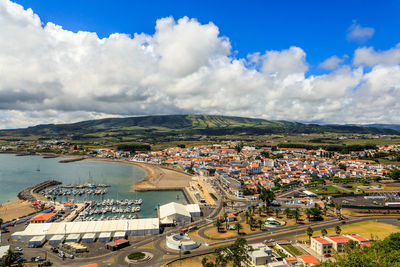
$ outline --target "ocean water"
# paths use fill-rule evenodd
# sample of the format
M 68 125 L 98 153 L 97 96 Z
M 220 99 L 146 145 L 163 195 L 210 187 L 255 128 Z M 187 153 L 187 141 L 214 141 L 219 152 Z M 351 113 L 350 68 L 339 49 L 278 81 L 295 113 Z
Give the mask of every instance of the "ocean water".
M 153 217 L 157 216 L 155 207 L 172 201 L 186 203 L 185 197 L 181 191 L 137 192 L 139 193 L 129 192 L 134 183 L 144 178 L 146 172 L 137 166 L 116 162 L 92 161 L 88 160 L 69 163 L 58 163 L 62 158 L 57 158 L 45 159 L 40 156 L 17 156 L 13 154 L 0 154 L 0 203 L 5 203 L 16 200 L 18 192 L 28 187 L 46 180 L 56 180 L 66 184 L 85 184 L 83 183 L 108 184 L 112 186 L 108 188 L 108 193 L 104 195 L 97 195 L 67 196 L 57 197 L 57 201 L 64 202 L 74 198 L 76 201 L 93 200 L 100 201 L 104 199 L 124 200 L 127 199 L 137 199 L 142 198 L 143 202 L 141 206 L 141 210 L 138 214 L 140 218 Z

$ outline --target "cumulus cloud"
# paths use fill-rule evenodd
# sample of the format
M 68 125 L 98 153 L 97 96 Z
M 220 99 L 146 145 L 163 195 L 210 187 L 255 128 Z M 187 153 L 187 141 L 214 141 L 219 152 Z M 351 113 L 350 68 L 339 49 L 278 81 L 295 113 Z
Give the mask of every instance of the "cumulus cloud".
M 184 17 L 177 20 L 171 17 L 161 18 L 155 22 L 155 33 L 151 35 L 143 33 L 124 34 L 116 32 L 105 38 L 99 38 L 96 33 L 81 31 L 74 33 L 52 23 L 43 24 L 38 15 L 31 10 L 7 0 L 0 0 L 0 128 L 24 127 L 40 123 L 60 123 L 116 116 L 126 116 L 160 114 L 219 114 L 299 121 L 316 121 L 330 123 L 400 122 L 398 114 L 400 108 L 394 100 L 398 97 L 400 80 L 399 60 L 393 59 L 398 52 L 398 46 L 390 50 L 377 52 L 372 48 L 360 48 L 355 51 L 353 65 L 345 65 L 340 58 L 331 57 L 320 65 L 332 71 L 323 75 L 307 75 L 309 67 L 304 49 L 293 46 L 280 51 L 255 52 L 244 58 L 237 58 L 232 50 L 230 40 L 220 34 L 218 27 L 212 23 L 202 24 L 195 19 Z M 378 103 L 371 108 L 370 102 Z M 370 67 L 367 73 L 364 66 Z
M 344 59 L 342 58 L 340 58 L 334 55 L 326 59 L 326 60 L 319 64 L 319 67 L 327 70 L 331 70 L 336 69 L 342 62 L 343 64 Z
M 348 30 L 347 39 L 350 41 L 354 41 L 362 43 L 373 37 L 374 33 L 375 33 L 375 29 L 370 27 L 364 27 L 359 24 L 355 21 L 354 20 L 351 26 L 350 26 Z
M 390 66 L 400 65 L 400 43 L 395 46 L 395 47 L 385 51 L 377 51 L 372 47 L 366 47 L 358 48 L 355 52 L 353 63 L 356 65 L 362 65 L 371 67 L 372 66 L 380 64 Z

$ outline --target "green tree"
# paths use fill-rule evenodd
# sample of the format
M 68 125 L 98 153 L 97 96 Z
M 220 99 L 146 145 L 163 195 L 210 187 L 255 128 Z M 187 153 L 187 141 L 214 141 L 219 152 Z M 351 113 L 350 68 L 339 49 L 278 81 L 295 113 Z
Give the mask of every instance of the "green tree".
M 246 223 L 250 222 L 249 221 L 250 214 L 249 211 L 246 210 L 244 214 L 244 215 L 246 219 Z
M 237 144 L 234 148 L 238 155 L 239 153 L 240 155 L 241 150 L 242 152 L 243 147 L 243 143 L 238 143 L 240 144 Z
M 284 211 L 284 212 L 286 216 L 286 218 L 290 218 L 289 217 L 291 214 L 291 210 L 288 208 L 287 207 Z
M 275 214 L 278 219 L 279 217 L 280 209 L 276 208 L 275 210 Z
M 271 204 L 275 199 L 275 195 L 273 191 L 264 187 L 262 187 L 260 197 L 261 200 L 264 201 L 265 205 L 267 206 L 271 206 Z
M 388 175 L 391 179 L 398 180 L 400 179 L 400 169 L 396 168 L 392 168 L 390 171 L 390 173 Z
M 13 250 L 12 249 L 8 249 L 7 254 L 3 256 L 2 260 L 4 265 L 10 267 L 12 263 L 14 263 L 16 260 L 16 256 Z
M 311 243 L 311 238 L 313 234 L 314 231 L 313 230 L 311 227 L 309 227 L 306 229 L 306 233 L 309 238 L 309 242 Z
M 220 227 L 221 229 L 222 224 L 221 220 L 219 220 L 217 219 L 214 224 L 217 228 L 217 231 L 220 232 Z
M 225 214 L 225 210 L 227 206 L 227 204 L 224 200 L 222 203 L 223 211 Z
M 260 231 L 262 229 L 262 225 L 264 224 L 263 220 L 259 219 L 258 218 L 257 223 L 259 225 Z
M 227 265 L 228 261 L 228 260 L 225 253 L 225 249 L 223 248 L 219 248 L 214 251 L 215 256 L 215 266 L 221 267 L 225 267 Z
M 336 234 L 340 235 L 341 231 L 341 228 L 338 224 L 335 228 L 335 230 Z
M 300 218 L 300 212 L 298 208 L 296 208 L 296 209 L 292 211 L 292 215 L 295 219 L 296 224 L 297 223 L 299 218 Z
M 248 252 L 252 250 L 252 248 L 251 247 L 247 245 L 247 243 L 246 239 L 242 238 L 237 238 L 235 242 L 227 248 L 226 253 L 227 251 L 227 256 L 228 260 L 232 262 L 234 267 L 238 267 L 249 264 L 249 259 Z
M 237 229 L 237 234 L 239 235 L 240 234 L 240 230 L 244 229 L 243 228 L 242 224 L 240 222 L 236 222 L 235 225 L 236 231 Z
M 322 230 L 321 228 L 321 235 L 323 236 L 327 235 L 327 231 L 324 227 Z
M 208 259 L 207 257 L 203 257 L 201 262 L 203 267 L 207 267 L 206 266 Z
M 223 216 L 224 216 L 226 231 L 228 228 L 228 214 L 225 212 Z

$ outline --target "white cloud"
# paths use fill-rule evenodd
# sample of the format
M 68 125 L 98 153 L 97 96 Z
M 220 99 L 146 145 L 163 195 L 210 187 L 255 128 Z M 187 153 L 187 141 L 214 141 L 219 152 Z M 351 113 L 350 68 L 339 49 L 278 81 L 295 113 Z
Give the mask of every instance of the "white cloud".
M 344 59 L 342 58 L 340 58 L 334 55 L 326 59 L 326 60 L 319 64 L 319 67 L 327 70 L 331 70 L 336 69 L 342 62 L 343 64 Z
M 21 6 L 6 0 L 0 0 L 0 128 L 22 127 L 40 123 L 59 123 L 114 116 L 161 114 L 219 114 L 302 121 L 318 121 L 330 123 L 352 123 L 383 122 L 400 123 L 399 106 L 394 101 L 398 96 L 400 79 L 397 55 L 398 47 L 385 51 L 377 52 L 372 48 L 359 48 L 355 53 L 352 66 L 344 65 L 340 58 L 330 58 L 320 65 L 333 70 L 323 75 L 306 75 L 308 68 L 305 51 L 298 47 L 291 47 L 285 50 L 251 54 L 246 58 L 236 58 L 228 38 L 220 35 L 218 27 L 212 23 L 200 24 L 197 20 L 184 17 L 176 21 L 170 17 L 157 20 L 154 35 L 144 33 L 131 35 L 116 33 L 101 39 L 94 33 L 80 31 L 74 33 L 52 23 L 43 25 L 39 17 L 30 9 L 24 10 Z M 371 71 L 365 73 L 364 66 L 371 66 Z M 371 107 L 373 100 L 378 104 Z
M 359 42 L 361 43 L 366 41 L 371 38 L 374 34 L 375 33 L 375 29 L 370 27 L 364 27 L 359 24 L 355 21 L 354 20 L 351 26 L 350 26 L 348 30 L 347 39 L 350 41 L 354 41 Z
M 355 52 L 353 62 L 356 65 L 372 66 L 380 64 L 385 65 L 392 66 L 400 64 L 400 43 L 395 46 L 395 47 L 385 51 L 375 51 L 373 47 L 368 47 L 358 48 Z

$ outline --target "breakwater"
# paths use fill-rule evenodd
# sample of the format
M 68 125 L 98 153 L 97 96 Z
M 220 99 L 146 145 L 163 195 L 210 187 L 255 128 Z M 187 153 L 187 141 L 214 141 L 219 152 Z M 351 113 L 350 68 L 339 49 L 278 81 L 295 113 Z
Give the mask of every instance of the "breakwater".
M 32 194 L 33 193 L 37 193 L 49 187 L 61 184 L 61 182 L 54 180 L 48 180 L 25 189 L 18 193 L 18 198 L 22 200 L 33 201 L 37 200 L 36 199 Z
M 81 158 L 76 158 L 70 159 L 60 160 L 59 163 L 69 163 L 79 161 L 86 159 L 85 157 L 79 157 Z

